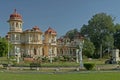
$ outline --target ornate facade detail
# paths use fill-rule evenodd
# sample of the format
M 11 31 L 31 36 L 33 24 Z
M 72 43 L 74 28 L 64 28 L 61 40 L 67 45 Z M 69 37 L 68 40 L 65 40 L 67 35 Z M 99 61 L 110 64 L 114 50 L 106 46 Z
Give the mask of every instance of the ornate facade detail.
M 42 32 L 38 26 L 34 26 L 32 29 L 28 29 L 23 31 L 22 24 L 23 26 L 23 23 L 22 16 L 15 10 L 10 16 L 8 21 L 6 22 L 8 22 L 10 27 L 7 37 L 9 37 L 9 41 L 13 44 L 13 48 L 11 52 L 10 51 L 10 55 L 15 55 L 13 56 L 20 54 L 21 58 L 23 56 L 27 56 L 32 57 L 39 56 L 37 57 L 44 56 L 51 57 L 67 55 L 68 56 L 75 56 L 76 54 L 76 41 L 77 43 L 79 39 L 77 39 L 77 38 L 72 41 L 67 37 L 65 37 L 65 36 L 58 39 L 57 38 L 57 32 L 50 27 L 44 32 Z
M 7 37 L 8 35 L 10 39 L 8 40 L 13 44 L 13 48 L 11 52 L 10 51 L 10 55 L 16 55 L 20 54 L 22 56 L 27 56 L 32 57 L 36 56 L 40 57 L 41 56 L 50 56 L 50 49 L 51 51 L 51 55 L 56 56 L 57 56 L 57 50 L 56 46 L 57 48 L 56 44 L 57 46 L 56 38 L 57 34 L 56 31 L 51 28 L 47 28 L 49 29 L 45 31 L 45 33 L 42 32 L 38 26 L 33 27 L 32 29 L 28 29 L 24 31 L 23 31 L 22 27 L 23 23 L 22 17 L 18 12 L 17 14 L 16 8 L 13 13 L 12 15 L 11 13 L 9 20 L 7 21 L 9 24 L 10 28 Z M 44 39 L 43 37 L 44 34 Z

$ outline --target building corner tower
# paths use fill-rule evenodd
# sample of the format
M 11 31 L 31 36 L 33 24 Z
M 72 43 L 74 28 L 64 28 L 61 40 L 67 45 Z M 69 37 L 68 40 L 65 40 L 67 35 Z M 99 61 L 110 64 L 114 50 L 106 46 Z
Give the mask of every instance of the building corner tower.
M 57 32 L 51 28 L 49 27 L 47 31 L 45 31 L 44 38 L 44 55 L 46 56 L 50 56 L 54 57 L 57 56 L 57 39 L 56 41 L 57 37 Z
M 10 16 L 8 21 L 6 22 L 8 22 L 10 27 L 9 30 L 8 34 L 9 36 L 9 41 L 13 44 L 13 48 L 11 52 L 10 51 L 10 55 L 16 55 L 20 54 L 21 48 L 21 35 L 23 31 L 22 30 L 22 26 L 23 22 L 22 17 L 18 12 L 17 14 L 16 8 L 14 11 Z

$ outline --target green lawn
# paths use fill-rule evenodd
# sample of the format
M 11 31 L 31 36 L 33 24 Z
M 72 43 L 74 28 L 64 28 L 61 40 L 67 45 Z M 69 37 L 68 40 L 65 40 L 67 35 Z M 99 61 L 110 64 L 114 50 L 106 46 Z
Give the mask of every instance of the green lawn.
M 12 72 L 0 72 L 0 80 L 119 80 L 120 78 L 120 72 L 90 72 L 76 73 L 49 73 L 45 74 L 41 73 L 43 74 L 39 73 L 34 73 L 36 72 L 32 73 L 26 73 Z
M 58 61 L 60 62 L 54 62 L 51 64 L 50 62 L 44 63 L 46 62 L 42 62 L 41 65 L 43 67 L 47 67 L 45 66 L 50 67 L 55 67 L 68 66 L 78 66 L 81 64 L 74 62 L 64 62 Z M 104 64 L 105 60 L 106 59 L 93 59 L 91 60 L 87 59 L 83 59 L 83 63 L 87 62 L 91 62 L 96 64 L 97 65 L 98 65 L 101 64 L 99 65 Z M 31 62 L 25 62 L 21 61 L 19 64 L 14 64 L 17 66 L 29 66 L 29 63 Z M 6 57 L 0 57 L 0 64 L 7 63 L 8 63 L 8 61 Z M 14 63 L 11 61 L 9 61 L 9 63 Z M 15 63 L 15 61 L 13 62 Z

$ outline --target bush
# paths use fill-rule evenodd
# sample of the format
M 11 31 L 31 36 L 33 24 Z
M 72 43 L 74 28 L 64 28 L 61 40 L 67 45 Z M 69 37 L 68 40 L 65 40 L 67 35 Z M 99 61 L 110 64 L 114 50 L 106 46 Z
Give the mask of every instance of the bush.
M 84 63 L 84 67 L 88 70 L 92 70 L 94 68 L 95 64 L 93 63 Z
M 48 57 L 42 57 L 42 62 L 48 62 L 49 61 Z
M 41 64 L 39 63 L 30 63 L 30 67 L 31 69 L 34 68 L 41 67 Z
M 120 61 L 118 61 L 118 65 L 120 65 Z
M 3 64 L 2 63 L 3 67 L 8 67 L 8 64 Z

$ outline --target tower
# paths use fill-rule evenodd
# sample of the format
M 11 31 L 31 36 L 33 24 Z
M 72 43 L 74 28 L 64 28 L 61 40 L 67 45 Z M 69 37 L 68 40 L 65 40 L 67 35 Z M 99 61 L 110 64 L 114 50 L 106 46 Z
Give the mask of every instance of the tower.
M 22 28 L 23 20 L 22 22 L 22 17 L 18 12 L 17 14 L 16 8 L 14 11 L 10 16 L 8 21 L 7 22 L 9 23 L 10 29 L 9 27 L 9 32 L 8 33 L 10 38 L 9 41 L 13 44 L 13 48 L 14 48 L 11 52 L 12 54 L 10 55 L 16 55 L 20 54 L 20 52 L 21 48 L 20 50 L 21 44 L 21 40 Z
M 22 32 L 22 23 L 23 25 L 22 16 L 21 15 L 17 13 L 16 8 L 13 13 L 14 14 L 11 14 L 9 19 L 8 22 L 10 26 L 10 32 Z
M 47 31 L 45 31 L 44 40 L 44 45 L 45 43 L 44 48 L 44 55 L 49 56 L 53 56 L 51 57 L 57 56 L 57 45 L 56 47 L 57 43 L 56 38 L 57 34 L 56 31 L 49 27 Z

